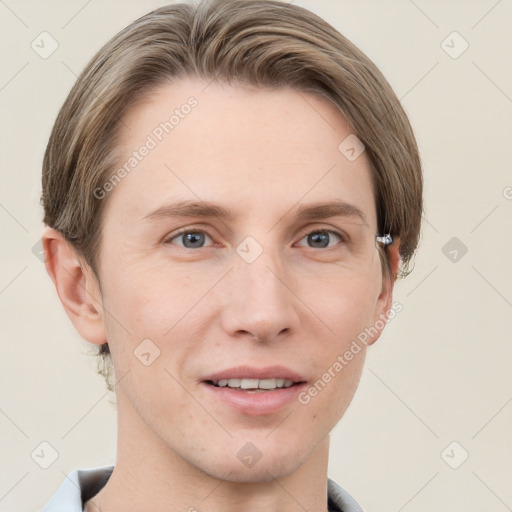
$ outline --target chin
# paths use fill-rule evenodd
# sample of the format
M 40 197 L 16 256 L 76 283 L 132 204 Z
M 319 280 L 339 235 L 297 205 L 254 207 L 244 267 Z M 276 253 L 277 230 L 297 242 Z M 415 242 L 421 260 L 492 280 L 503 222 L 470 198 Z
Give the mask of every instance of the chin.
M 275 456 L 265 461 L 261 459 L 251 467 L 247 467 L 237 461 L 219 465 L 214 463 L 206 469 L 203 465 L 202 470 L 206 473 L 215 478 L 230 482 L 243 483 L 272 482 L 271 481 L 285 477 L 297 470 L 300 465 L 299 462 L 286 460 L 280 455 L 279 458 Z
M 260 443 L 253 435 L 253 443 L 249 440 L 232 440 L 231 445 L 219 446 L 215 453 L 210 453 L 196 464 L 199 469 L 214 478 L 240 483 L 249 483 L 273 481 L 275 479 L 283 478 L 295 472 L 309 457 L 314 451 L 315 446 L 311 445 L 308 451 L 304 450 L 297 439 L 289 438 L 293 440 L 287 445 L 280 443 L 275 443 L 263 438 Z

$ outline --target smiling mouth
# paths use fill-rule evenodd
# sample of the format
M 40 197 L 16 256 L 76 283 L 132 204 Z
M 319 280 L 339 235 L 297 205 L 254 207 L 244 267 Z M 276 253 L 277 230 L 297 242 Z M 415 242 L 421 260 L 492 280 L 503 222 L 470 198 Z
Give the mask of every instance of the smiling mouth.
M 210 380 L 204 381 L 208 384 L 218 388 L 223 388 L 232 389 L 237 391 L 256 392 L 263 392 L 274 391 L 294 386 L 303 383 L 301 382 L 295 382 L 289 379 L 277 378 L 262 379 L 242 378 L 233 378 L 231 379 L 221 379 L 217 381 Z

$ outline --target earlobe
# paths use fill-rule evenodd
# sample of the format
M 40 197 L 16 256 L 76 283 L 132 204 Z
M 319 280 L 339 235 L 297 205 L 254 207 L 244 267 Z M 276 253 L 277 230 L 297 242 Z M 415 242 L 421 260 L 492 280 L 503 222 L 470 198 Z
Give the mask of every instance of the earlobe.
M 107 342 L 103 319 L 103 310 L 102 299 L 97 279 L 88 265 L 81 263 L 72 245 L 57 231 L 45 225 L 42 237 L 42 241 L 45 257 L 45 267 L 55 286 L 60 300 L 66 312 L 79 334 L 88 342 L 99 345 Z
M 383 273 L 382 286 L 380 294 L 377 301 L 376 310 L 374 320 L 374 327 L 377 331 L 376 335 L 372 337 L 368 345 L 371 345 L 378 340 L 384 328 L 392 306 L 394 284 L 397 278 L 400 261 L 400 255 L 399 250 L 400 242 L 397 237 L 391 245 L 387 246 L 386 250 L 389 263 L 389 271 Z

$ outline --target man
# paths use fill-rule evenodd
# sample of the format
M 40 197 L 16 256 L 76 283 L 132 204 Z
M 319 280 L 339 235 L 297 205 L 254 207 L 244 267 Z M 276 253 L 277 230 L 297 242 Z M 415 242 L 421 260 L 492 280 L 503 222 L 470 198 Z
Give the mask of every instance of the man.
M 349 406 L 361 376 L 366 348 L 377 340 L 392 308 L 392 289 L 401 264 L 405 268 L 418 243 L 422 190 L 421 167 L 412 129 L 393 91 L 371 61 L 324 21 L 298 6 L 274 1 L 223 1 L 165 6 L 132 23 L 103 47 L 82 73 L 60 112 L 51 135 L 43 166 L 44 244 L 46 266 L 65 309 L 81 337 L 100 348 L 107 385 L 117 393 L 118 442 L 116 466 L 72 473 L 77 490 L 65 483 L 43 510 L 57 509 L 112 512 L 144 510 L 255 511 L 361 511 L 352 496 L 327 477 L 329 434 Z M 353 349 L 362 332 L 371 333 Z

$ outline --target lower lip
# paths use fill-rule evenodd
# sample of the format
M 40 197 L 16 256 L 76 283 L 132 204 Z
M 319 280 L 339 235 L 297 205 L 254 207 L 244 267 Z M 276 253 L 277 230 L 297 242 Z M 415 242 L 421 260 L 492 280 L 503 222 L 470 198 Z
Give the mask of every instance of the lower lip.
M 201 385 L 206 388 L 207 392 L 212 394 L 215 398 L 228 404 L 243 414 L 254 415 L 262 415 L 276 413 L 292 402 L 297 399 L 297 395 L 307 386 L 307 383 L 300 383 L 287 388 L 283 388 L 262 392 L 254 392 L 242 391 L 227 387 L 217 387 L 202 381 Z

